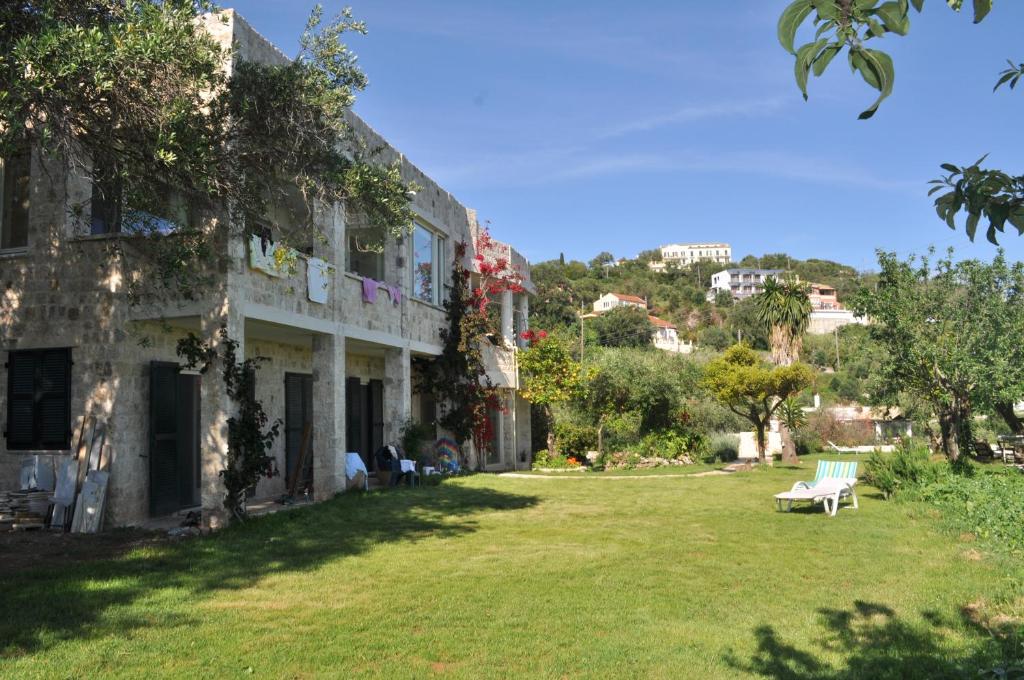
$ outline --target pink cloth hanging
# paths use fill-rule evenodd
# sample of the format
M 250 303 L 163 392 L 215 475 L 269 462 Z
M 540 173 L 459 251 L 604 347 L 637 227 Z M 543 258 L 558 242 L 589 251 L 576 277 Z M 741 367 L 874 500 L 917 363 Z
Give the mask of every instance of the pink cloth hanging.
M 379 285 L 387 290 L 390 296 L 392 301 L 395 306 L 399 305 L 401 300 L 401 290 L 399 286 L 393 284 L 381 283 Z
M 377 298 L 378 282 L 370 278 L 362 278 L 363 299 L 364 303 L 375 303 Z

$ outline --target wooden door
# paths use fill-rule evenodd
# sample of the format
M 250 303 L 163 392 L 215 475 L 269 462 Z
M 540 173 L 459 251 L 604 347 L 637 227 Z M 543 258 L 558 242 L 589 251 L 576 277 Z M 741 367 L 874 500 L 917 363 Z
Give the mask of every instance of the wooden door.
M 312 388 L 312 376 L 307 374 L 285 373 L 285 414 L 286 486 L 290 488 L 301 452 L 302 438 L 306 425 L 312 423 L 313 415 Z M 303 467 L 299 474 L 297 489 L 301 490 L 312 486 L 313 478 L 313 434 L 311 430 L 310 439 Z
M 199 460 L 199 411 L 200 405 L 198 376 L 180 374 L 177 363 L 152 362 L 150 366 L 150 416 L 149 483 L 150 513 L 154 516 L 165 515 L 196 504 L 199 500 L 200 471 Z

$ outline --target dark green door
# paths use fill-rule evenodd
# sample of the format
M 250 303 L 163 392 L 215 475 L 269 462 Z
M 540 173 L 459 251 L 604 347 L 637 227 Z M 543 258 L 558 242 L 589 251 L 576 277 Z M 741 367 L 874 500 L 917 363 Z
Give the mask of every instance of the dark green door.
M 286 460 L 286 485 L 290 489 L 301 452 L 303 434 L 308 424 L 311 428 L 313 416 L 312 387 L 312 376 L 307 374 L 285 373 L 285 438 Z M 299 492 L 308 487 L 312 488 L 313 476 L 313 434 L 310 428 L 310 437 L 302 469 L 298 474 L 299 481 L 296 488 Z
M 182 375 L 176 363 L 152 362 L 150 366 L 150 416 L 149 483 L 150 513 L 154 516 L 165 515 L 199 503 L 200 468 L 199 463 L 199 377 L 194 375 Z

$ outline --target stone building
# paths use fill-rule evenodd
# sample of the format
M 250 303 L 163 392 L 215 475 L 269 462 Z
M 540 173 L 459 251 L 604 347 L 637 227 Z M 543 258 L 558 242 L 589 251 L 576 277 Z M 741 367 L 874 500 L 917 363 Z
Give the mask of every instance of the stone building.
M 273 266 L 274 237 L 232 238 L 218 254 L 223 264 L 203 298 L 148 305 L 129 304 L 124 278 L 132 275 L 111 247 L 131 239 L 105 224 L 100 214 L 89 214 L 92 174 L 70 170 L 64 161 L 36 153 L 3 162 L 2 237 L 0 244 L 0 349 L 5 355 L 0 410 L 6 416 L 0 454 L 0 490 L 17 488 L 20 460 L 35 453 L 53 462 L 69 455 L 84 421 L 91 416 L 106 427 L 104 454 L 110 474 L 105 516 L 107 526 L 130 525 L 199 506 L 210 525 L 222 521 L 224 490 L 218 473 L 226 466 L 226 422 L 235 407 L 215 371 L 199 376 L 183 370 L 175 343 L 190 332 L 215 342 L 222 325 L 245 357 L 266 357 L 257 373 L 256 392 L 271 419 L 281 419 L 281 434 L 272 448 L 279 474 L 259 481 L 254 499 L 280 497 L 293 476 L 319 501 L 345 489 L 344 453 L 359 452 L 373 470 L 373 451 L 383 443 L 396 441 L 409 419 L 433 424 L 439 409 L 433 398 L 415 391 L 414 359 L 436 357 L 441 351 L 442 307 L 458 242 L 468 243 L 472 260 L 476 216 L 355 116 L 351 122 L 371 147 L 382 147 L 382 162 L 400 161 L 404 179 L 421 187 L 411 202 L 417 219 L 412 234 L 378 254 L 358 251 L 358 232 L 346 223 L 343 206 L 315 205 L 312 212 L 326 238 L 297 257 L 287 272 Z M 509 246 L 504 246 L 524 276 L 525 293 L 501 297 L 502 339 L 489 349 L 491 379 L 501 390 L 503 408 L 493 412 L 495 439 L 485 452 L 463 444 L 464 463 L 474 468 L 496 470 L 529 465 L 530 422 L 528 405 L 517 395 L 516 336 L 528 327 L 529 264 Z M 240 58 L 280 64 L 287 58 L 230 9 L 207 25 L 222 44 L 235 44 Z M 312 446 L 305 470 L 296 465 L 303 433 L 310 422 Z M 86 214 L 69 209 L 73 205 L 87 205 Z

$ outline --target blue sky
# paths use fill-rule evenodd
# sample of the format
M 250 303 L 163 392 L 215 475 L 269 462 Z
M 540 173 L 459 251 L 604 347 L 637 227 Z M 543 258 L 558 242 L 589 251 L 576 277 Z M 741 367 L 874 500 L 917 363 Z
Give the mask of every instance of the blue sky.
M 1019 133 L 1024 93 L 991 89 L 1007 58 L 1024 59 L 1018 28 L 1024 24 L 1024 3 L 1001 2 L 980 26 L 933 0 L 914 18 L 908 38 L 888 37 L 880 44 L 896 59 L 896 90 L 872 121 L 858 121 L 855 116 L 873 100 L 873 93 L 838 60 L 825 76 L 810 83 L 810 102 L 804 103 L 792 78 L 792 60 L 777 44 L 774 26 L 786 0 L 604 2 L 600 0 L 485 2 L 478 1 L 353 0 L 356 16 L 368 22 L 370 34 L 350 41 L 371 81 L 355 110 L 409 158 L 492 224 L 493 233 L 536 261 L 558 257 L 587 260 L 603 249 L 627 257 L 664 243 L 712 239 L 730 241 L 737 256 L 783 251 L 800 258 L 823 257 L 866 269 L 874 266 L 876 247 L 906 253 L 955 245 L 960 256 L 991 257 L 995 249 L 982 239 L 972 246 L 962 231 L 951 232 L 935 216 L 926 191 L 941 162 L 968 163 L 989 152 L 992 166 L 1024 172 L 1024 140 Z M 291 55 L 313 1 L 240 0 L 232 5 L 268 38 Z M 1012 231 L 1001 239 L 1012 259 L 1024 259 L 1024 239 Z M 324 2 L 326 13 L 338 12 L 342 4 Z

